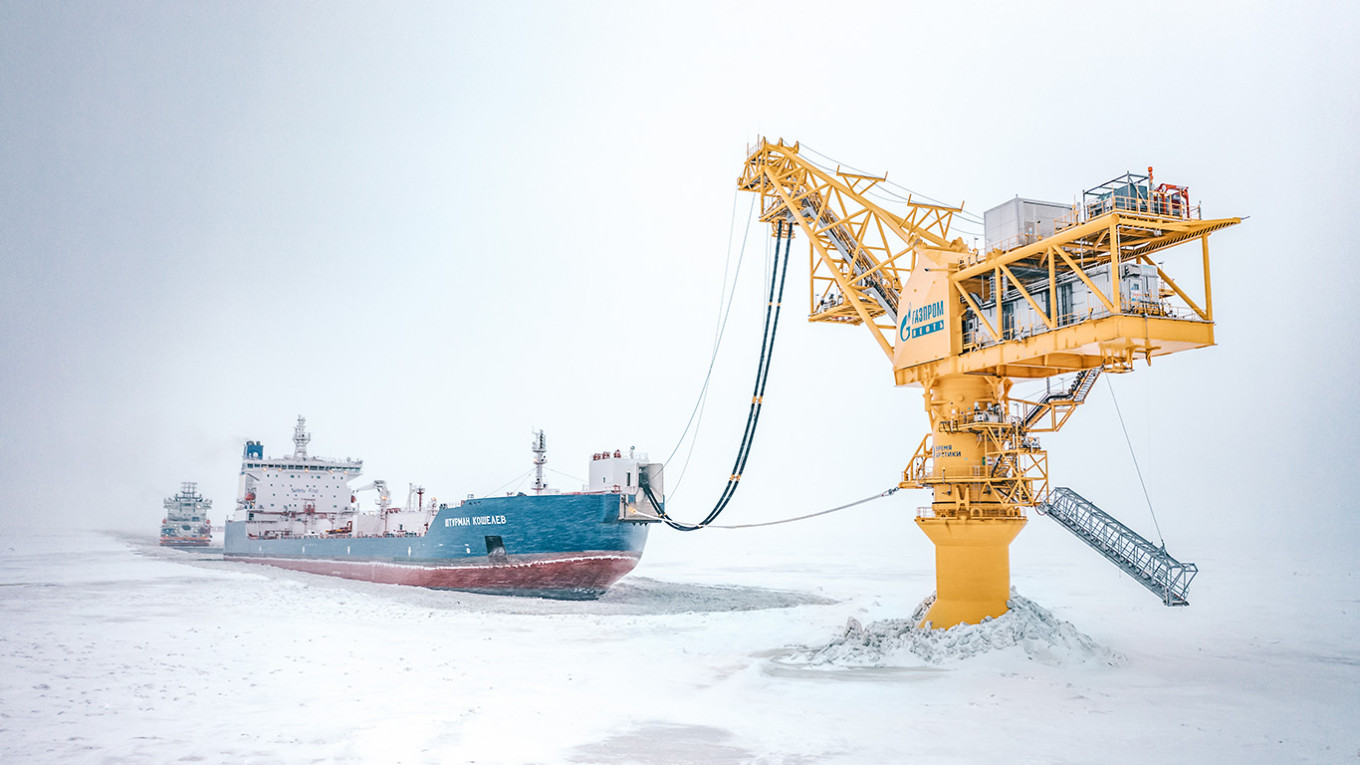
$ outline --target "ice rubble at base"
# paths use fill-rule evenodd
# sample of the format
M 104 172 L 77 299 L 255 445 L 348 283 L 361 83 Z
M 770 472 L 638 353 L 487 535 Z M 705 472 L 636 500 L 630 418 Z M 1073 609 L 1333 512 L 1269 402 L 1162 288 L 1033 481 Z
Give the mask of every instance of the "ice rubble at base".
M 1123 656 L 1099 644 L 1070 623 L 1057 618 L 1049 611 L 1011 591 L 1007 613 L 976 625 L 963 624 L 944 630 L 921 629 L 917 627 L 934 600 L 933 594 L 921 603 L 909 619 L 892 619 L 873 622 L 865 626 L 852 617 L 848 621 L 843 634 L 822 647 L 795 653 L 783 661 L 810 666 L 875 667 L 945 665 L 991 653 L 1009 654 L 1055 666 L 1094 663 L 1114 666 L 1123 663 Z

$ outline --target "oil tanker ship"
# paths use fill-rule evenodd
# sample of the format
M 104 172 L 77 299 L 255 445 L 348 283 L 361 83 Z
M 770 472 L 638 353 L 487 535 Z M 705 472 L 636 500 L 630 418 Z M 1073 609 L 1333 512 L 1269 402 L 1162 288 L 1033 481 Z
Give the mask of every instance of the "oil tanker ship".
M 224 558 L 358 580 L 489 593 L 576 599 L 596 598 L 639 563 L 653 517 L 638 505 L 642 484 L 658 495 L 662 487 L 662 466 L 630 451 L 597 452 L 590 463 L 589 484 L 577 493 L 549 489 L 543 479 L 546 449 L 542 431 L 536 432 L 533 446 L 536 477 L 530 493 L 466 499 L 456 504 L 440 504 L 414 484 L 403 507 L 394 507 L 386 482 L 380 480 L 351 490 L 350 483 L 362 473 L 362 460 L 317 458 L 306 452 L 311 437 L 300 415 L 293 435 L 293 455 L 266 459 L 260 441 L 246 441 L 234 514 L 226 523 Z M 375 507 L 361 510 L 357 496 L 371 489 L 376 492 Z

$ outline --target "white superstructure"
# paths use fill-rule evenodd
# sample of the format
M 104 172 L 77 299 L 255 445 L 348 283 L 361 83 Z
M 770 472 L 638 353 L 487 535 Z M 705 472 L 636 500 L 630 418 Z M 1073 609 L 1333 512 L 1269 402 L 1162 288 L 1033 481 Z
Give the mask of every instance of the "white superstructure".
M 264 459 L 262 444 L 248 440 L 242 466 L 239 496 L 251 502 L 251 509 L 260 513 L 335 513 L 349 510 L 351 503 L 349 482 L 362 473 L 362 459 L 330 460 L 308 456 L 306 448 L 311 436 L 305 429 L 305 418 L 299 415 L 294 435 L 295 452 L 290 457 Z
M 599 452 L 593 455 L 589 470 L 589 483 L 583 488 L 586 493 L 619 493 L 624 495 L 625 506 L 624 517 L 629 518 L 651 514 L 650 504 L 641 487 L 646 484 L 658 499 L 664 496 L 663 464 L 649 462 L 647 455 L 630 448 L 626 455 L 620 450 Z
M 362 473 L 363 462 L 357 459 L 326 459 L 307 455 L 311 435 L 306 430 L 306 419 L 299 415 L 293 437 L 295 449 L 290 457 L 264 458 L 262 443 L 255 441 L 246 442 L 238 490 L 237 508 L 232 521 L 247 522 L 247 534 L 253 537 L 335 536 L 375 536 L 424 533 L 437 508 L 435 501 L 424 502 L 422 488 L 416 500 L 401 508 L 390 508 L 384 500 L 374 513 L 361 513 L 349 483 Z M 386 501 L 386 483 L 378 481 L 384 488 L 383 497 Z
M 212 528 L 208 515 L 213 503 L 197 492 L 197 482 L 183 482 L 180 493 L 164 500 L 165 515 L 162 521 L 160 544 L 174 546 L 190 545 L 195 546 L 206 545 L 211 538 Z

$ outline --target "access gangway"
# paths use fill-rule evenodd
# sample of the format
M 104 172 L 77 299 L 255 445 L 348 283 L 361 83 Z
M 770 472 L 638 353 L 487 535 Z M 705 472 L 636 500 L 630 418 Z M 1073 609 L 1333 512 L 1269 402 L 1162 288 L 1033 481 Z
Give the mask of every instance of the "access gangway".
M 1062 487 L 1052 491 L 1047 501 L 1037 508 L 1038 512 L 1053 519 L 1153 593 L 1158 595 L 1166 606 L 1188 606 L 1187 590 L 1197 571 L 1196 564 L 1179 562 L 1167 553 L 1164 546 L 1157 546 L 1127 527 L 1069 488 Z

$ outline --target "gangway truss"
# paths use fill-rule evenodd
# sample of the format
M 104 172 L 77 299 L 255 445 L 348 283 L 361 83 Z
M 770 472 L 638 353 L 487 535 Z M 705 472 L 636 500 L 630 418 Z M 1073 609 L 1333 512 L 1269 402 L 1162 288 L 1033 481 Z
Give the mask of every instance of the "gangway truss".
M 1187 589 L 1198 571 L 1194 563 L 1181 563 L 1167 553 L 1164 547 L 1153 544 L 1069 488 L 1061 487 L 1051 492 L 1047 501 L 1037 508 L 1039 512 L 1053 519 L 1153 593 L 1158 595 L 1166 606 L 1188 606 Z

